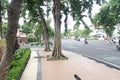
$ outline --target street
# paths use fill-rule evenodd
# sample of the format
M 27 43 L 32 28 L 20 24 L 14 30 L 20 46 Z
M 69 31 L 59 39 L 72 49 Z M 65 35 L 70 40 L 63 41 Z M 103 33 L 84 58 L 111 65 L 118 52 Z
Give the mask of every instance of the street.
M 91 58 L 97 61 L 105 64 L 109 66 L 117 69 L 120 70 L 120 51 L 117 50 L 115 46 L 115 44 L 111 44 L 107 41 L 103 41 L 91 40 L 88 41 L 88 44 L 86 44 L 82 41 L 71 40 L 67 39 L 69 40 L 62 40 L 62 49 L 65 50 L 77 53 L 78 54 L 85 56 L 89 58 Z

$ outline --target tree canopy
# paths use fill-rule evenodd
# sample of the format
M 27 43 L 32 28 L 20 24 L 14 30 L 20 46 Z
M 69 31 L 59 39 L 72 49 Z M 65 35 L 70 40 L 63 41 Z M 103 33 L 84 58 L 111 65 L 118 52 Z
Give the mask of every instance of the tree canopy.
M 100 12 L 96 14 L 94 18 L 94 22 L 95 26 L 99 26 L 102 25 L 103 27 L 103 28 L 109 37 L 110 36 L 111 36 L 115 28 L 113 27 L 117 24 L 120 23 L 120 9 L 119 11 L 120 7 L 120 0 L 110 0 L 110 2 L 109 2 L 103 6 L 100 10 Z

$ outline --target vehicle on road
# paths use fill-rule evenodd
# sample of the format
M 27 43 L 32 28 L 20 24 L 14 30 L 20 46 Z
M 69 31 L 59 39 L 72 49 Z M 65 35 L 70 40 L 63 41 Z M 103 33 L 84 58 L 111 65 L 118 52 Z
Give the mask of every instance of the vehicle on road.
M 84 41 L 86 43 L 84 44 L 88 44 L 87 38 L 86 37 Z
M 117 50 L 119 50 L 120 52 L 120 39 L 116 42 L 116 46 Z
M 76 41 L 80 41 L 80 37 L 76 37 L 75 39 Z
M 120 45 L 116 45 L 117 50 L 120 51 Z

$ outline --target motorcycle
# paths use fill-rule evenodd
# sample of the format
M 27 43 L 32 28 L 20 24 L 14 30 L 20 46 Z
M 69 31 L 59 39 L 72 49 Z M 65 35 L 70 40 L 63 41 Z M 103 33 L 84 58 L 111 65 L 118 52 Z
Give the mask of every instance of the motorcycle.
M 88 44 L 87 38 L 86 37 L 84 41 L 86 43 L 84 44 Z
M 119 52 L 120 50 L 120 44 L 117 44 L 116 47 Z
M 116 44 L 116 47 L 119 52 L 120 50 L 120 40 L 118 40 Z

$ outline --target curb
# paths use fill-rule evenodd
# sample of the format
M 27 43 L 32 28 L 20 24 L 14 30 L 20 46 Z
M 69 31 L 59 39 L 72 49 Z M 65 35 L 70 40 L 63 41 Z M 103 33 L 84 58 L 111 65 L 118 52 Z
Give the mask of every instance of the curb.
M 114 68 L 120 71 L 120 66 L 118 66 L 109 62 L 102 60 L 101 60 L 97 58 L 86 55 L 81 55 L 83 56 L 96 61 L 100 63 L 102 63 L 111 68 Z

